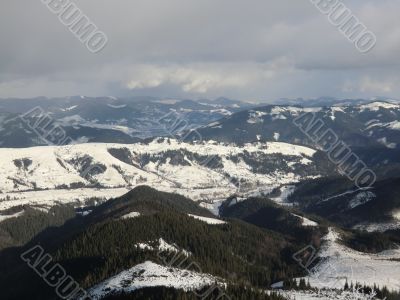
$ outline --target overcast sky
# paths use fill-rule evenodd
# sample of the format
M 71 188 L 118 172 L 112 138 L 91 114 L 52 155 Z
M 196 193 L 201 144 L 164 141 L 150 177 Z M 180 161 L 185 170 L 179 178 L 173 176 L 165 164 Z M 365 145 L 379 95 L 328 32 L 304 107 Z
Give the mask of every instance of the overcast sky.
M 108 37 L 109 42 L 101 53 L 91 54 L 40 0 L 0 0 L 0 33 L 1 39 L 0 62 L 0 97 L 64 96 L 69 95 L 110 96 L 145 95 L 168 97 L 211 98 L 222 96 L 245 100 L 261 100 L 266 101 L 282 98 L 332 96 L 342 98 L 385 96 L 397 98 L 400 92 L 400 17 L 400 0 L 359 0 L 343 1 L 353 12 L 377 37 L 376 47 L 367 54 L 362 54 L 307 0 L 83 0 L 75 2 Z

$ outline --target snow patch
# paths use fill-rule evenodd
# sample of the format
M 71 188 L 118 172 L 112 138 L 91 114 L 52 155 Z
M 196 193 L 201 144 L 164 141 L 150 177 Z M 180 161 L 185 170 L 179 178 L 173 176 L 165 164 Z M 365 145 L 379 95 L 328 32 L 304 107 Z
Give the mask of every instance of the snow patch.
M 131 212 L 129 213 L 122 216 L 121 215 L 121 219 L 128 219 L 138 217 L 141 215 L 139 212 Z
M 307 227 L 314 227 L 318 226 L 318 223 L 315 222 L 311 220 L 306 218 L 299 215 L 293 214 L 292 212 L 292 215 L 301 219 L 302 221 L 302 226 Z
M 210 128 L 222 128 L 221 123 L 219 122 L 213 122 L 209 124 L 205 127 Z
M 390 149 L 394 149 L 398 146 L 397 145 L 396 143 L 390 143 L 388 142 L 386 137 L 384 137 L 377 140 L 377 141 L 383 145 Z
M 293 185 L 286 185 L 281 187 L 280 188 L 280 196 L 276 197 L 270 197 L 271 200 L 278 204 L 282 205 L 286 205 L 290 204 L 291 206 L 291 203 L 288 203 L 287 200 L 290 195 L 294 193 L 295 189 L 295 186 Z
M 217 225 L 226 224 L 226 222 L 218 219 L 205 217 L 198 216 L 190 214 L 187 214 L 191 217 L 206 223 L 209 224 L 213 225 Z
M 259 124 L 264 122 L 263 118 L 262 117 L 266 115 L 267 115 L 267 113 L 260 111 L 249 111 L 249 117 L 247 121 L 247 123 L 252 124 Z
M 65 112 L 73 110 L 79 106 L 77 105 L 76 105 L 63 109 L 60 110 L 64 112 Z
M 361 112 L 368 110 L 371 111 L 379 111 L 381 108 L 386 109 L 398 109 L 399 107 L 400 106 L 395 104 L 384 102 L 376 101 L 371 103 L 363 105 L 362 105 L 359 107 Z
M 353 226 L 353 229 L 370 232 L 384 232 L 388 230 L 395 230 L 400 229 L 400 222 L 383 222 L 379 223 L 364 223 Z
M 203 288 L 203 287 L 211 285 L 218 281 L 214 276 L 180 269 L 162 266 L 154 263 L 150 261 L 146 261 L 120 273 L 102 282 L 89 290 L 89 293 L 93 299 L 101 299 L 108 295 L 117 294 L 123 292 L 129 293 L 139 289 L 151 287 L 166 287 L 191 291 Z
M 311 164 L 315 149 L 279 142 L 260 142 L 250 143 L 240 146 L 233 144 L 225 144 L 212 141 L 193 143 L 185 143 L 172 139 L 156 139 L 149 143 L 121 144 L 85 144 L 61 146 L 51 146 L 14 149 L 0 148 L 0 190 L 0 211 L 19 205 L 40 205 L 53 206 L 56 202 L 67 203 L 81 202 L 90 197 L 111 198 L 120 196 L 139 185 L 148 185 L 161 191 L 181 194 L 196 201 L 209 203 L 213 205 L 215 201 L 228 197 L 238 192 L 238 186 L 232 183 L 232 176 L 245 182 L 240 188 L 240 197 L 261 188 L 265 190 L 304 179 L 300 174 L 271 169 L 268 173 L 255 173 L 252 166 L 243 160 L 237 163 L 229 158 L 234 156 L 239 157 L 244 153 L 256 157 L 260 155 L 279 154 L 286 156 L 283 167 L 288 166 L 295 161 L 307 165 Z M 168 160 L 161 160 L 166 151 L 188 152 L 194 155 L 184 155 L 185 165 L 173 164 Z M 222 165 L 218 168 L 212 168 L 198 162 L 194 157 L 196 155 L 210 158 L 215 157 L 220 158 Z M 133 159 L 132 164 L 128 164 L 110 154 L 109 149 L 122 149 Z M 85 163 L 91 166 L 101 165 L 102 172 L 98 172 L 89 177 L 82 174 L 81 166 Z M 151 155 L 158 160 L 141 165 L 139 161 L 141 156 Z M 18 168 L 13 161 L 29 159 L 32 163 L 25 168 Z M 90 181 L 98 182 L 99 188 L 94 188 Z
M 79 215 L 83 217 L 87 216 L 88 215 L 93 211 L 91 210 L 83 210 L 85 211 L 77 212 L 77 215 Z
M 142 250 L 156 251 L 155 250 L 162 252 L 165 251 L 173 253 L 181 253 L 187 257 L 188 257 L 193 254 L 185 249 L 181 249 L 175 244 L 172 245 L 165 241 L 164 239 L 160 238 L 159 240 L 146 242 L 139 243 L 135 244 L 136 247 Z M 152 245 L 156 245 L 157 246 L 152 246 Z
M 375 194 L 369 191 L 363 191 L 359 193 L 349 202 L 348 207 L 349 209 L 353 209 L 359 206 L 367 203 L 374 199 L 376 196 Z
M 278 293 L 289 300 L 378 300 L 378 298 L 373 297 L 373 294 L 364 294 L 356 290 L 354 291 L 346 291 L 330 290 L 308 291 L 304 291 L 289 290 L 285 291 L 280 291 Z
M 24 213 L 24 211 L 22 211 L 9 215 L 0 215 L 0 222 L 4 221 L 11 218 L 16 218 L 22 216 Z

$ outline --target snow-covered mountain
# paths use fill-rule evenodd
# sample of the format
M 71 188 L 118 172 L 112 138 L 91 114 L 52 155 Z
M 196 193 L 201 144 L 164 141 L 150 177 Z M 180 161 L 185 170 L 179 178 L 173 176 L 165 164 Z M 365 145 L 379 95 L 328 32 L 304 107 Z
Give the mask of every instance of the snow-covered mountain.
M 16 149 L 0 148 L 0 199 L 0 209 L 3 210 L 14 206 L 28 204 L 51 205 L 57 202 L 67 203 L 90 198 L 108 198 L 120 195 L 138 185 L 146 184 L 163 191 L 173 192 L 188 196 L 195 200 L 200 200 L 211 205 L 216 199 L 223 199 L 235 193 L 245 194 L 257 191 L 268 191 L 280 185 L 296 182 L 301 179 L 318 177 L 326 172 L 315 160 L 316 151 L 306 147 L 276 142 L 246 144 L 242 146 L 214 142 L 186 143 L 167 138 L 158 138 L 147 143 L 123 144 L 85 144 L 66 146 L 53 146 Z
M 203 137 L 225 142 L 249 142 L 258 140 L 277 141 L 306 145 L 313 147 L 317 146 L 297 127 L 294 121 L 300 116 L 306 113 L 315 113 L 315 120 L 319 119 L 323 121 L 325 125 L 336 133 L 342 141 L 353 147 L 381 147 L 389 149 L 400 149 L 400 104 L 383 101 L 375 101 L 361 104 L 307 107 L 284 105 L 270 105 L 242 111 L 226 117 L 199 130 Z
M 52 291 L 21 261 L 19 255 L 30 246 L 40 244 L 96 299 L 107 297 L 149 299 L 148 295 L 158 298 L 193 299 L 187 294 L 217 284 L 234 299 L 280 299 L 269 289 L 286 287 L 278 294 L 289 299 L 373 299 L 353 291 L 341 291 L 346 282 L 399 290 L 400 251 L 394 247 L 400 242 L 399 172 L 400 168 L 400 105 L 394 101 L 351 101 L 323 106 L 324 99 L 303 107 L 295 103 L 254 108 L 250 105 L 227 99 L 193 101 L 185 100 L 148 98 L 142 99 L 88 98 L 83 96 L 59 99 L 37 98 L 30 103 L 13 99 L 0 101 L 0 250 L 0 289 L 6 294 L 21 299 L 35 295 L 40 299 L 50 299 Z M 354 188 L 354 183 L 338 174 L 336 169 L 293 122 L 302 113 L 313 113 L 339 135 L 378 175 L 378 180 L 370 188 Z M 17 116 L 35 106 L 45 107 L 50 119 L 63 128 L 73 140 L 73 144 L 61 146 L 20 147 L 44 144 L 38 135 Z M 180 257 L 201 267 L 198 271 L 185 270 L 181 264 L 167 264 L 159 254 L 172 258 Z M 309 248 L 315 258 L 307 272 L 300 263 L 309 258 Z M 201 140 L 178 138 L 197 131 Z M 21 280 L 27 283 L 20 291 L 14 287 Z M 324 288 L 322 292 L 307 287 L 305 281 L 313 287 Z M 301 286 L 291 289 L 295 277 Z M 34 115 L 27 122 L 36 122 L 39 117 Z
M 117 98 L 113 97 L 100 97 L 96 98 L 81 96 L 76 97 L 54 98 L 12 99 L 0 99 L 0 147 L 29 147 L 53 143 L 54 145 L 92 142 L 125 143 L 135 142 L 141 139 L 156 136 L 169 136 L 177 134 L 182 130 L 186 130 L 210 123 L 244 109 L 254 106 L 248 103 L 222 98 L 214 100 L 203 100 L 197 101 L 178 99 L 168 99 L 149 97 Z M 67 143 L 49 138 L 49 132 L 53 128 L 61 128 L 68 139 Z

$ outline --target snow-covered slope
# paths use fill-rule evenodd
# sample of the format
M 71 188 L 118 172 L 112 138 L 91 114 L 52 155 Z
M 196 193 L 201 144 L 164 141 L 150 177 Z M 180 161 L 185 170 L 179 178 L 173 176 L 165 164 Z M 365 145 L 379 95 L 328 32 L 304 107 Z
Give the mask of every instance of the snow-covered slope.
M 203 217 L 190 214 L 189 215 L 189 216 L 196 219 L 206 223 L 209 224 L 213 225 L 217 225 L 226 224 L 226 222 L 218 219 L 212 218 Z
M 334 229 L 330 227 L 328 235 L 324 237 L 322 248 L 319 254 L 321 261 L 312 271 L 308 278 L 311 285 L 320 288 L 343 288 L 346 281 L 355 283 L 366 284 L 373 287 L 376 284 L 381 287 L 385 286 L 392 290 L 400 290 L 400 250 L 394 250 L 386 251 L 376 254 L 367 254 L 353 250 L 345 246 L 340 243 L 340 234 Z
M 309 227 L 307 226 L 314 227 L 319 226 L 317 225 L 319 224 L 307 218 L 294 214 L 291 214 L 294 216 L 300 218 L 302 222 L 302 226 Z
M 159 238 L 158 240 L 152 241 L 142 242 L 135 245 L 138 248 L 142 250 L 146 250 L 162 252 L 167 251 L 165 252 L 174 253 L 179 253 L 187 257 L 192 256 L 191 252 L 181 248 L 175 244 L 170 244 L 163 239 L 164 238 Z
M 196 290 L 206 286 L 212 285 L 218 280 L 213 276 L 180 269 L 167 267 L 156 264 L 150 261 L 147 261 L 130 269 L 124 271 L 113 277 L 112 277 L 89 290 L 92 299 L 101 299 L 107 295 L 117 294 L 121 292 L 131 292 L 141 288 L 152 287 L 170 287 L 187 291 Z
M 308 291 L 300 291 L 291 290 L 287 291 L 280 291 L 279 294 L 283 296 L 289 300 L 379 300 L 373 292 L 369 294 L 365 294 L 357 290 L 347 291 L 328 290 Z
M 306 173 L 309 178 L 319 176 L 313 157 L 315 150 L 305 147 L 276 142 L 247 144 L 243 146 L 223 144 L 211 141 L 192 144 L 180 142 L 172 139 L 160 138 L 148 143 L 125 144 L 85 144 L 57 147 L 53 146 L 18 149 L 0 148 L 0 211 L 17 205 L 28 204 L 53 205 L 54 201 L 71 202 L 91 197 L 108 198 L 120 195 L 136 186 L 145 184 L 163 191 L 180 193 L 195 200 L 212 201 L 219 198 L 225 198 L 234 193 L 247 193 L 262 187 L 270 188 L 304 179 Z
M 0 222 L 5 221 L 5 220 L 18 217 L 24 214 L 24 211 L 22 211 L 12 214 L 8 215 L 4 215 L 0 214 Z

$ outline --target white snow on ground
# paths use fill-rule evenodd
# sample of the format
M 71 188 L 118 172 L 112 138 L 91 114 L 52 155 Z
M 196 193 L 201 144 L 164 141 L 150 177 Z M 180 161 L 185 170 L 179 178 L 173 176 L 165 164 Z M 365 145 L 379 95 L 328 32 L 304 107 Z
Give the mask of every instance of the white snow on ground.
M 188 251 L 184 249 L 182 249 L 175 244 L 172 245 L 165 241 L 164 239 L 160 238 L 159 240 L 146 242 L 138 243 L 134 245 L 140 249 L 145 250 L 155 251 L 153 250 L 162 251 L 160 252 L 165 251 L 175 253 L 180 253 L 187 257 L 191 255 L 191 252 Z M 156 245 L 157 246 L 152 246 L 152 245 Z
M 387 109 L 398 109 L 400 108 L 399 105 L 394 104 L 381 101 L 378 101 L 374 102 L 362 105 L 359 106 L 361 112 L 362 111 L 368 110 L 371 111 L 377 111 L 382 108 Z
M 353 229 L 362 230 L 369 232 L 384 232 L 388 230 L 395 230 L 400 229 L 400 222 L 384 222 L 380 223 L 373 223 L 359 224 L 354 226 Z
M 349 209 L 353 209 L 361 205 L 365 204 L 370 201 L 377 196 L 375 194 L 369 191 L 363 191 L 359 193 L 355 196 L 355 197 L 351 199 L 348 205 Z
M 202 207 L 207 209 L 216 216 L 219 216 L 219 209 L 223 202 L 227 200 L 224 198 L 221 199 L 216 199 L 211 203 L 205 202 L 201 202 L 198 204 Z
M 340 112 L 343 113 L 344 113 L 344 109 L 345 108 L 337 106 L 339 107 L 332 107 L 330 108 L 328 113 L 330 114 L 329 116 L 333 122 L 334 121 L 336 120 L 336 113 Z
M 318 223 L 315 222 L 311 220 L 306 218 L 292 213 L 292 215 L 301 219 L 302 221 L 302 226 L 309 227 L 307 226 L 313 227 L 318 226 Z
M 147 243 L 139 243 L 135 244 L 136 247 L 142 250 L 148 250 L 152 251 L 155 250 L 154 247 L 151 246 Z
M 324 237 L 322 246 L 318 256 L 321 258 L 321 262 L 311 270 L 310 274 L 306 279 L 310 281 L 311 286 L 319 288 L 335 288 L 342 289 L 346 281 L 356 283 L 356 282 L 370 286 L 376 284 L 381 287 L 386 286 L 391 290 L 400 290 L 400 249 L 396 250 L 386 251 L 376 254 L 369 254 L 356 251 L 339 243 L 340 235 L 335 229 L 330 228 L 328 234 Z
M 273 120 L 286 119 L 288 118 L 284 115 L 287 114 L 294 116 L 297 116 L 303 113 L 310 112 L 318 112 L 322 110 L 322 108 L 320 107 L 305 108 L 292 106 L 276 106 L 271 109 L 271 111 L 270 115 L 271 115 Z
M 250 111 L 249 113 L 249 117 L 247 121 L 247 123 L 252 124 L 256 124 L 263 123 L 263 121 L 262 117 L 266 115 L 267 115 L 267 113 L 260 111 Z
M 364 124 L 368 127 L 366 127 L 367 130 L 371 128 L 369 127 L 372 126 L 377 123 L 379 123 L 379 119 L 372 119 L 370 120 Z
M 182 251 L 175 245 L 176 244 L 172 245 L 168 243 L 164 240 L 161 237 L 158 242 L 159 243 L 158 250 L 160 251 L 164 251 L 178 253 Z M 190 252 L 183 250 L 183 251 L 187 257 L 188 256 L 190 255 Z
M 230 116 L 234 113 L 226 109 L 222 108 L 221 108 L 219 109 L 210 110 L 210 113 L 220 113 L 222 115 L 226 116 Z M 205 112 L 204 109 L 203 112 Z
M 24 211 L 22 211 L 9 215 L 1 215 L 0 213 L 0 222 L 1 222 L 8 219 L 13 218 L 19 217 L 23 215 L 24 213 Z
M 146 261 L 120 273 L 91 288 L 89 292 L 93 299 L 102 299 L 107 295 L 120 293 L 121 292 L 132 292 L 139 289 L 149 287 L 158 287 L 162 286 L 189 291 L 200 289 L 206 286 L 213 285 L 218 279 L 210 275 L 158 265 L 150 261 Z
M 221 123 L 219 122 L 213 122 L 209 124 L 205 127 L 210 128 L 222 128 Z
M 270 197 L 271 200 L 281 205 L 292 205 L 292 203 L 288 203 L 287 200 L 290 195 L 294 193 L 295 189 L 295 186 L 293 185 L 286 185 L 279 188 L 281 193 L 280 196 L 276 197 Z
M 128 219 L 137 217 L 141 215 L 139 212 L 131 212 L 127 214 L 126 214 L 121 217 L 121 219 Z
M 245 195 L 261 188 L 268 189 L 305 179 L 297 173 L 272 170 L 266 174 L 257 173 L 242 160 L 235 164 L 229 157 L 242 154 L 246 151 L 253 156 L 259 155 L 280 154 L 286 156 L 284 164 L 290 169 L 294 159 L 305 165 L 312 164 L 311 158 L 316 151 L 306 147 L 277 142 L 247 144 L 241 147 L 231 144 L 223 144 L 212 141 L 190 144 L 171 139 L 159 139 L 147 144 L 81 144 L 77 145 L 37 147 L 20 149 L 0 148 L 0 211 L 14 206 L 26 204 L 53 205 L 57 202 L 62 203 L 70 203 L 92 197 L 110 198 L 119 196 L 139 185 L 148 185 L 162 191 L 181 194 L 194 200 L 212 204 L 215 200 L 225 198 L 238 192 L 238 188 L 226 174 L 244 181 L 240 188 L 240 193 Z M 186 151 L 207 157 L 218 157 L 224 165 L 220 168 L 211 168 L 185 156 L 186 165 L 173 164 L 170 159 L 162 161 L 161 157 L 166 150 L 177 151 Z M 135 160 L 129 165 L 109 154 L 108 149 L 126 149 Z M 143 166 L 138 163 L 139 157 L 148 154 L 161 159 L 154 162 L 150 162 Z M 89 164 L 98 174 L 91 176 L 82 175 L 82 165 Z M 98 183 L 101 188 L 93 188 L 90 181 Z M 30 162 L 21 167 L 21 161 Z M 78 186 L 81 188 L 74 188 L 70 186 Z
M 390 123 L 388 123 L 388 128 L 390 128 L 396 130 L 400 130 L 400 121 L 394 121 Z
M 11 197 L 8 201 L 0 192 L 0 198 L 5 200 L 0 201 L 0 211 L 13 207 L 21 205 L 42 206 L 49 208 L 57 204 L 75 203 L 79 206 L 81 206 L 85 200 L 92 198 L 92 197 L 108 199 L 118 197 L 128 192 L 131 189 L 124 188 L 96 189 L 94 188 L 86 188 L 82 189 L 76 189 L 66 190 L 64 189 L 20 192 L 8 193 L 5 196 Z
M 190 214 L 188 214 L 189 216 L 206 223 L 209 224 L 213 225 L 217 225 L 226 224 L 226 222 L 222 220 L 211 218 L 203 217 Z
M 384 137 L 377 140 L 377 141 L 387 147 L 387 148 L 394 149 L 398 146 L 397 145 L 396 143 L 392 143 L 388 142 L 386 137 Z
M 288 291 L 279 291 L 279 294 L 283 296 L 289 300 L 319 300 L 323 299 L 328 300 L 373 300 L 378 299 L 373 297 L 374 295 L 367 294 L 363 294 L 357 291 L 339 291 L 331 290 L 309 291 L 300 291 L 290 290 Z
M 80 215 L 84 217 L 90 215 L 88 214 L 92 213 L 92 210 L 84 210 L 86 211 L 77 212 L 77 215 Z
M 135 131 L 134 129 L 126 126 L 115 124 L 101 124 L 97 123 L 94 121 L 89 121 L 82 118 L 81 116 L 77 115 L 71 115 L 73 116 L 69 116 L 59 119 L 58 122 L 63 126 L 82 126 L 101 129 L 109 129 L 116 130 L 120 131 L 129 135 L 134 133 Z M 114 108 L 116 108 L 115 105 Z
M 67 111 L 70 111 L 78 107 L 78 105 L 76 105 L 63 109 L 60 110 L 65 112 Z
M 377 120 L 371 120 L 370 122 L 369 120 L 366 130 L 368 130 L 372 128 L 379 127 L 383 127 L 394 130 L 400 130 L 400 123 L 399 121 L 395 121 L 384 123 L 380 122 Z

